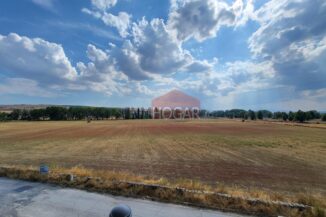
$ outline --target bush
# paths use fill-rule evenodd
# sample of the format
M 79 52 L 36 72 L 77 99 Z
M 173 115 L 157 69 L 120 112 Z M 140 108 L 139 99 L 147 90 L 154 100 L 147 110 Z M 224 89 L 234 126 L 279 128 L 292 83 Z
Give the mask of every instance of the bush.
M 326 121 L 326 114 L 324 114 L 322 118 L 322 121 Z

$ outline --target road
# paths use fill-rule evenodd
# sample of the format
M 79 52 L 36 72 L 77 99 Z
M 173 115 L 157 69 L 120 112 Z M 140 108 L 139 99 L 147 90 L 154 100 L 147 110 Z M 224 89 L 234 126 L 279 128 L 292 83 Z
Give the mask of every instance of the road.
M 116 205 L 121 204 L 125 204 L 131 207 L 133 213 L 133 217 L 244 217 L 241 215 L 200 209 L 184 206 L 150 201 L 141 199 L 137 199 L 115 196 L 105 195 L 78 190 L 57 187 L 52 185 L 0 178 L 0 217 L 76 217 L 108 217 L 111 209 Z

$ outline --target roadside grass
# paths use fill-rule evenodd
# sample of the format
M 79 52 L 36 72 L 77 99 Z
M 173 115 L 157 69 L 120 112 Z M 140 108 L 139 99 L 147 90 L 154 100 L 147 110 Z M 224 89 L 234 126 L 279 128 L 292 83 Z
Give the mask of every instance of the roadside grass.
M 60 167 L 55 164 L 51 164 L 49 175 L 40 175 L 37 168 L 33 166 L 29 166 L 5 165 L 0 168 L 0 176 L 17 179 L 58 184 L 65 187 L 70 187 L 102 193 L 116 194 L 125 196 L 140 197 L 166 202 L 170 202 L 221 210 L 261 216 L 276 216 L 280 215 L 290 217 L 325 217 L 326 202 L 325 198 L 307 194 L 291 195 L 283 195 L 279 193 L 270 192 L 259 189 L 245 189 L 238 186 L 227 186 L 224 184 L 219 184 L 214 187 L 205 184 L 201 182 L 187 179 L 171 180 L 164 178 L 154 179 L 130 173 L 104 170 L 93 170 L 78 166 L 67 168 Z M 309 206 L 305 208 L 298 208 L 296 204 L 301 204 Z M 67 179 L 68 175 L 74 175 L 73 181 Z

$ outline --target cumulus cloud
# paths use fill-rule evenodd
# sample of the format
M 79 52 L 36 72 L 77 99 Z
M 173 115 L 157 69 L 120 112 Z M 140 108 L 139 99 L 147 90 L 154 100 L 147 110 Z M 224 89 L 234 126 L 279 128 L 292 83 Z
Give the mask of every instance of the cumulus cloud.
M 104 12 L 101 18 L 104 23 L 109 26 L 117 28 L 118 31 L 121 37 L 125 38 L 126 37 L 129 35 L 128 30 L 128 29 L 130 25 L 131 15 L 125 12 L 119 12 L 118 15 L 112 15 L 114 14 Z
M 86 66 L 83 62 L 81 62 L 77 63 L 77 68 L 80 73 L 80 75 L 82 79 L 87 78 L 87 80 L 91 80 L 95 82 L 104 80 L 108 79 L 105 77 L 108 77 L 114 79 L 123 80 L 127 80 L 127 76 L 126 76 L 122 73 L 116 71 L 114 65 L 113 61 L 108 54 L 104 51 L 98 48 L 97 48 L 93 45 L 89 44 L 87 48 L 87 55 L 90 61 Z
M 235 20 L 235 15 L 230 6 L 221 0 L 207 0 L 203 1 L 199 0 L 173 0 L 172 3 L 171 11 L 170 11 L 168 23 L 169 27 L 174 30 L 176 35 L 179 40 L 186 40 L 192 37 L 199 41 L 202 41 L 208 38 L 215 37 L 220 27 L 223 25 L 232 26 Z
M 255 12 L 256 18 L 261 25 L 257 31 L 253 34 L 249 41 L 250 48 L 256 58 L 261 58 L 271 62 L 276 72 L 276 78 L 280 84 L 293 86 L 298 90 L 325 88 L 326 80 L 325 62 L 326 56 L 326 6 L 322 0 L 311 1 L 307 0 L 298 1 L 292 0 L 272 0 Z
M 104 51 L 89 44 L 87 53 L 89 58 L 92 61 L 86 66 L 79 63 L 81 74 L 89 74 L 93 73 L 95 67 L 98 71 L 107 72 L 109 66 L 112 68 L 108 71 L 117 71 L 122 73 L 132 80 L 142 80 L 153 79 L 155 75 L 170 75 L 174 73 L 182 71 L 193 72 L 201 72 L 210 70 L 213 63 L 197 60 L 193 58 L 189 51 L 182 48 L 182 44 L 169 32 L 163 20 L 159 19 L 155 19 L 148 21 L 144 18 L 137 23 L 133 23 L 131 31 L 131 38 L 124 40 L 121 46 L 116 46 L 111 43 L 111 47 Z
M 228 62 L 224 64 L 219 65 L 217 69 L 204 73 L 199 73 L 194 77 L 190 79 L 191 83 L 187 82 L 181 81 L 181 87 L 186 88 L 195 89 L 200 92 L 207 96 L 225 96 L 236 93 L 255 91 L 268 88 L 275 87 L 275 85 L 272 81 L 275 75 L 273 68 L 269 62 L 262 62 L 258 63 L 250 61 L 237 61 L 233 62 Z
M 118 0 L 91 0 L 92 5 L 98 9 L 102 10 L 106 10 L 116 5 L 117 1 Z
M 235 15 L 235 27 L 244 25 L 249 21 L 247 20 L 253 19 L 255 18 L 254 11 L 254 0 L 247 0 L 245 1 L 241 0 L 237 0 L 233 3 L 232 8 L 232 9 Z
M 181 48 L 181 44 L 171 36 L 166 27 L 163 20 L 159 19 L 154 19 L 149 22 L 144 19 L 138 23 L 134 23 L 132 29 L 133 37 L 130 50 L 135 50 L 138 56 L 139 60 L 139 64 L 142 70 L 152 73 L 163 74 L 167 74 L 172 73 L 178 70 L 183 66 L 187 64 L 191 59 L 191 55 L 186 51 Z
M 131 15 L 125 12 L 120 12 L 116 15 L 107 12 L 107 10 L 116 5 L 117 1 L 118 0 L 92 0 L 91 2 L 93 6 L 93 10 L 91 10 L 87 8 L 83 8 L 82 11 L 83 12 L 103 21 L 106 25 L 111 27 L 115 27 L 122 38 L 124 38 L 128 36 L 129 35 L 128 31 L 130 26 L 131 20 Z
M 246 24 L 248 20 L 253 18 L 254 14 L 254 5 L 253 0 L 237 0 L 231 5 L 227 4 L 225 0 L 171 0 L 171 7 L 169 15 L 168 24 L 169 28 L 174 31 L 174 33 L 178 39 L 184 41 L 193 38 L 200 42 L 210 38 L 215 38 L 221 26 L 237 27 Z
M 27 77 L 45 82 L 55 79 L 74 80 L 77 76 L 76 69 L 72 66 L 61 45 L 49 42 L 39 38 L 30 38 L 13 33 L 12 33 L 7 36 L 0 35 L 0 70 L 8 72 L 11 76 L 20 77 Z
M 121 95 L 129 94 L 132 90 L 129 84 L 131 83 L 128 78 L 124 73 L 117 71 L 114 64 L 112 59 L 107 52 L 100 49 L 89 43 L 86 53 L 90 61 L 86 64 L 82 62 L 77 62 L 77 68 L 80 73 L 80 76 L 77 82 L 81 84 L 89 89 L 93 91 L 104 93 L 108 95 L 116 94 Z

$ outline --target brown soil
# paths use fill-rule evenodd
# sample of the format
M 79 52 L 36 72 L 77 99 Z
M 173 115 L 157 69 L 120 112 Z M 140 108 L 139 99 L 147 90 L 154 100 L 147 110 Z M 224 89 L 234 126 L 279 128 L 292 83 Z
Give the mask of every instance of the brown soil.
M 304 128 L 299 126 L 289 126 L 264 122 L 249 122 L 218 120 L 183 121 L 163 120 L 146 120 L 142 121 L 94 121 L 89 124 L 85 122 L 22 122 L 0 123 L 0 163 L 7 164 L 16 164 L 37 165 L 42 162 L 64 166 L 82 165 L 89 168 L 127 171 L 147 176 L 164 177 L 171 179 L 181 179 L 185 178 L 200 180 L 212 185 L 221 182 L 227 185 L 238 185 L 248 188 L 255 187 L 291 193 L 310 192 L 326 195 L 326 136 L 325 129 Z

